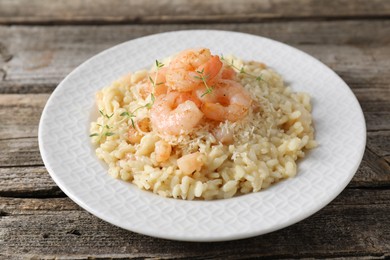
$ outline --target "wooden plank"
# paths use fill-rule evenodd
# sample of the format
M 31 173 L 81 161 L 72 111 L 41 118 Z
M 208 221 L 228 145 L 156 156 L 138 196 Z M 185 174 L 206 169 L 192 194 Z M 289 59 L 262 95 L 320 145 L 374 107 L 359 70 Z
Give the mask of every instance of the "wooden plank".
M 10 139 L 6 139 L 0 140 L 0 167 L 10 167 L 33 166 L 39 166 L 44 165 L 39 152 L 38 141 L 36 137 L 28 137 L 26 138 Z
M 367 47 L 358 45 L 328 45 L 313 45 L 296 45 L 296 47 L 310 54 L 321 61 L 337 73 L 351 88 L 355 89 L 363 87 L 368 88 L 374 88 L 378 87 L 387 89 L 387 98 L 390 98 L 390 85 L 387 76 L 383 76 L 382 74 L 389 74 L 385 71 L 390 65 L 390 49 L 388 45 Z
M 366 122 L 366 126 L 368 131 L 376 131 L 387 130 L 389 129 L 390 115 L 390 99 L 387 99 L 387 101 L 378 102 L 374 102 L 359 100 L 361 107 L 362 107 Z M 369 93 L 370 89 L 364 89 Z M 383 94 L 387 95 L 388 91 Z
M 361 188 L 365 187 L 370 188 L 381 187 L 388 188 L 390 185 L 390 174 L 389 176 L 390 168 L 390 158 L 381 157 L 374 153 L 370 148 L 366 148 L 362 161 L 354 177 L 348 186 L 350 188 Z
M 12 27 L 0 26 L 0 93 L 50 93 L 59 82 L 71 71 L 87 59 L 101 51 L 122 42 L 146 35 L 167 31 L 200 28 L 196 25 L 147 25 L 143 26 L 83 26 L 71 27 L 67 26 L 39 27 L 26 27 L 22 26 Z M 344 22 L 338 21 L 306 22 L 308 21 L 290 23 L 286 22 L 274 23 L 246 24 L 228 24 L 206 25 L 202 28 L 239 31 L 272 38 L 292 45 L 307 52 L 322 61 L 333 69 L 353 88 L 369 87 L 376 88 L 389 88 L 390 76 L 387 69 L 390 65 L 390 20 L 378 20 L 368 22 L 359 20 Z M 353 31 L 353 34 L 346 34 L 345 31 Z
M 323 0 L 299 0 L 295 1 L 281 0 L 260 1 L 252 0 L 235 1 L 231 0 L 215 0 L 203 1 L 199 0 L 189 1 L 182 0 L 162 1 L 145 0 L 141 1 L 133 0 L 113 0 L 108 2 L 103 0 L 94 0 L 80 1 L 72 0 L 64 2 L 45 0 L 2 0 L 0 8 L 0 24 L 48 24 L 59 23 L 63 24 L 96 23 L 159 23 L 182 22 L 202 22 L 206 21 L 219 22 L 233 21 L 237 22 L 260 21 L 267 19 L 325 18 L 376 17 L 386 17 L 390 15 L 390 3 L 385 0 L 368 1 L 362 0 L 355 0 L 347 2 L 340 0 L 329 1 Z
M 367 87 L 361 88 L 354 88 L 352 89 L 359 102 L 364 114 L 366 123 L 366 127 L 368 131 L 377 131 L 390 129 L 389 128 L 388 122 L 390 122 L 390 86 L 382 89 L 378 89 L 371 87 L 368 83 Z
M 390 132 L 386 131 L 377 131 L 373 132 L 368 132 L 367 137 L 368 141 L 370 150 L 371 150 L 376 154 L 381 157 L 383 157 L 390 156 Z
M 77 206 L 67 198 L 49 199 L 22 199 L 0 198 L 0 204 L 2 215 L 0 219 L 0 227 L 3 244 L 1 255 L 23 258 L 31 257 L 42 258 L 56 257 L 60 258 L 85 259 L 89 257 L 138 258 L 149 258 L 202 259 L 216 257 L 227 259 L 235 259 L 243 257 L 297 258 L 308 257 L 322 258 L 331 257 L 345 257 L 360 256 L 383 257 L 390 255 L 390 209 L 390 190 L 365 190 L 354 189 L 346 190 L 332 203 L 317 213 L 307 219 L 287 228 L 265 235 L 242 240 L 212 243 L 194 243 L 173 241 L 153 238 L 123 230 L 98 219 Z
M 0 196 L 7 197 L 17 197 L 21 198 L 32 197 L 36 198 L 41 197 L 50 197 L 65 196 L 64 194 L 54 182 L 46 170 L 44 166 L 38 166 L 34 167 L 22 167 L 0 168 Z
M 0 129 L 0 140 L 12 138 L 37 137 L 38 133 L 38 126 L 42 110 L 49 96 L 48 94 L 30 94 L 28 95 L 0 95 L 0 116 L 1 120 Z

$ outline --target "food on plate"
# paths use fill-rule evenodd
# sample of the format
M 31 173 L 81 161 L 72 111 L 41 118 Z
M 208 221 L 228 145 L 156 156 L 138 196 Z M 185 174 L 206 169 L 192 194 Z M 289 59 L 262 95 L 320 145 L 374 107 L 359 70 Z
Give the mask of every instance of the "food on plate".
M 97 157 L 108 164 L 108 171 L 113 177 L 134 183 L 140 188 L 151 191 L 165 197 L 188 199 L 214 199 L 229 198 L 236 195 L 259 191 L 283 179 L 295 176 L 297 172 L 297 160 L 304 157 L 307 150 L 316 147 L 311 111 L 310 96 L 305 93 L 293 92 L 290 87 L 285 86 L 282 77 L 263 63 L 255 61 L 243 61 L 233 56 L 220 56 L 212 54 L 207 48 L 185 50 L 154 64 L 150 70 L 142 70 L 126 75 L 96 93 L 96 100 L 100 114 L 96 121 L 91 123 L 90 132 L 91 141 L 97 146 L 96 151 Z

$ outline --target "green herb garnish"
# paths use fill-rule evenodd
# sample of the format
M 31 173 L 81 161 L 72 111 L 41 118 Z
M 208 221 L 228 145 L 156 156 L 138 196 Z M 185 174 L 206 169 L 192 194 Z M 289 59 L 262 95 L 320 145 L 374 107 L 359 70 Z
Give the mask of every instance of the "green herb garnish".
M 151 82 L 153 90 L 152 89 L 151 97 L 151 101 L 148 103 L 135 109 L 134 111 L 128 112 L 126 111 L 120 114 L 120 116 L 124 117 L 125 116 L 129 118 L 130 118 L 131 122 L 133 128 L 135 128 L 135 123 L 133 118 L 136 117 L 135 112 L 140 109 L 143 108 L 151 109 L 156 99 L 154 93 L 156 85 L 160 85 L 164 83 L 163 82 L 159 83 L 156 84 L 157 79 L 159 70 L 165 65 L 157 60 L 155 62 L 156 69 L 156 73 L 154 79 L 150 76 L 148 77 L 150 82 Z
M 101 110 L 99 110 L 100 114 L 108 119 L 109 119 L 115 114 L 113 113 L 110 115 L 106 114 Z
M 266 82 L 266 81 L 262 79 L 262 75 L 261 74 L 258 76 L 251 74 L 245 71 L 244 65 L 240 68 L 235 65 L 233 60 L 229 62 L 228 60 L 224 59 L 223 55 L 221 55 L 221 60 L 227 62 L 229 66 L 235 69 L 241 74 L 243 74 L 251 77 L 256 79 L 258 81 L 262 81 Z
M 207 81 L 207 80 L 209 77 L 209 75 L 204 75 L 204 69 L 200 70 L 202 71 L 197 71 L 195 72 L 199 74 L 199 76 L 194 76 L 195 79 L 198 79 L 202 81 L 206 88 L 206 91 L 200 96 L 202 97 L 208 94 L 212 93 L 214 87 L 212 86 L 208 86 Z
M 112 127 L 111 128 L 108 124 L 104 125 L 96 124 L 101 127 L 101 129 L 100 133 L 93 133 L 88 136 L 91 137 L 99 137 L 98 141 L 100 141 L 103 136 L 112 136 L 116 134 L 114 133 L 109 131 Z M 100 110 L 98 111 L 101 111 L 101 115 L 102 114 L 104 113 Z M 113 116 L 111 115 L 109 118 L 110 118 Z

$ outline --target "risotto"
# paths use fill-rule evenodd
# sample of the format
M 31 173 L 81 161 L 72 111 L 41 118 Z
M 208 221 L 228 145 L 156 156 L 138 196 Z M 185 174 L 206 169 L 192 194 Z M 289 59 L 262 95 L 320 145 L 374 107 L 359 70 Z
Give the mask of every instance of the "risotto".
M 100 114 L 96 121 L 91 123 L 90 132 L 91 141 L 96 145 L 96 155 L 108 165 L 108 173 L 116 178 L 131 182 L 140 188 L 153 192 L 161 196 L 191 200 L 196 199 L 203 199 L 207 200 L 229 198 L 236 195 L 259 191 L 279 181 L 297 175 L 297 159 L 305 157 L 305 151 L 316 147 L 311 111 L 310 96 L 305 93 L 293 92 L 283 81 L 282 77 L 263 63 L 252 61 L 244 61 L 232 56 L 213 56 L 207 48 L 184 51 L 155 63 L 149 71 L 143 70 L 128 74 L 96 93 L 97 104 Z

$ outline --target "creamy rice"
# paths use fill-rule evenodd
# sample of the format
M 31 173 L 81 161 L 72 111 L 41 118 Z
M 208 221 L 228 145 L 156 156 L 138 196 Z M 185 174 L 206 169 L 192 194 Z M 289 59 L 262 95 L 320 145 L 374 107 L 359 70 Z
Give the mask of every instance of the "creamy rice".
M 259 191 L 283 179 L 295 176 L 297 172 L 297 159 L 305 157 L 305 151 L 316 147 L 311 112 L 310 95 L 294 92 L 284 84 L 282 77 L 274 71 L 256 62 L 245 62 L 233 57 L 226 57 L 225 61 L 233 61 L 238 68 L 243 67 L 248 74 L 261 76 L 260 80 L 238 72 L 238 79 L 251 96 L 255 105 L 250 108 L 247 116 L 238 122 L 227 121 L 217 124 L 204 123 L 191 133 L 177 136 L 165 136 L 154 131 L 144 132 L 140 143 L 134 145 L 128 142 L 127 133 L 132 124 L 131 119 L 138 121 L 149 117 L 150 110 L 146 107 L 137 110 L 135 118 L 124 117 L 123 113 L 134 110 L 151 102 L 151 95 L 143 100 L 140 89 L 148 79 L 148 71 L 139 71 L 114 82 L 97 93 L 97 105 L 102 114 L 91 125 L 92 140 L 97 146 L 96 151 L 97 157 L 109 164 L 108 173 L 114 177 L 134 183 L 140 188 L 151 191 L 165 197 L 188 199 L 214 199 L 229 198 L 235 195 Z M 188 175 L 183 173 L 177 165 L 177 161 L 181 156 L 200 151 L 203 164 L 201 170 Z M 155 143 L 160 140 L 166 140 L 173 148 L 170 158 L 166 162 L 158 163 L 155 157 Z M 211 132 L 219 128 L 234 133 L 234 143 L 226 146 L 218 141 Z M 169 63 L 169 58 L 164 63 Z

